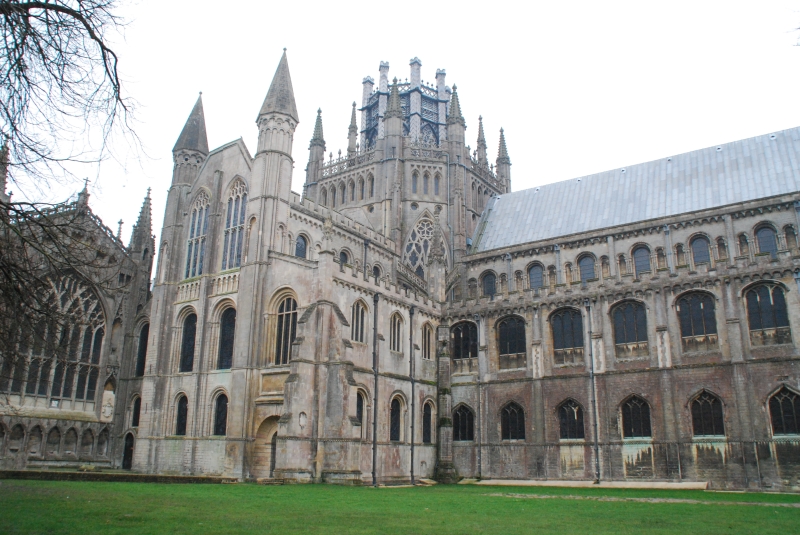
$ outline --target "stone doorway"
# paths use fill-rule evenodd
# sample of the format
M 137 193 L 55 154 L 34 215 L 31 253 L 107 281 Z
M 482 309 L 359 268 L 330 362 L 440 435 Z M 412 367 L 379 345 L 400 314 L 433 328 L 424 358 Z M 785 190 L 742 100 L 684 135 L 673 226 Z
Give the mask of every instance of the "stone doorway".
M 277 437 L 278 423 L 279 416 L 275 416 L 265 419 L 260 425 L 256 434 L 253 453 L 253 460 L 251 473 L 252 477 L 259 478 L 268 478 L 273 476 L 275 464 L 276 450 L 275 446 Z

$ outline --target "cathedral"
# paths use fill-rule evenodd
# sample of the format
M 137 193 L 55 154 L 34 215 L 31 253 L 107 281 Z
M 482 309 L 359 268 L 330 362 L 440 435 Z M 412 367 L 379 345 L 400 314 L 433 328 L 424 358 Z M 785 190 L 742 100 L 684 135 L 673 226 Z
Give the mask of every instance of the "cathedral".
M 65 358 L 47 354 L 48 344 L 24 346 L 25 358 L 5 366 L 0 383 L 0 469 L 43 469 L 84 465 L 149 474 L 214 476 L 264 482 L 324 482 L 353 485 L 414 483 L 423 478 L 452 483 L 462 479 L 708 482 L 712 488 L 799 490 L 800 476 L 800 127 L 512 193 L 511 162 L 503 130 L 493 164 L 479 116 L 474 151 L 469 144 L 456 86 L 446 86 L 446 71 L 436 70 L 434 84 L 422 81 L 422 61 L 412 58 L 406 83 L 390 76 L 388 63 L 380 62 L 378 79 L 363 78 L 361 104 L 353 103 L 346 154 L 326 152 L 322 112 L 317 109 L 301 193 L 292 191 L 294 131 L 300 121 L 285 50 L 257 117 L 258 141 L 252 154 L 241 138 L 209 151 L 201 97 L 197 101 L 173 149 L 174 167 L 161 231 L 153 236 L 149 194 L 127 246 L 91 213 L 87 192 L 61 209 L 87 215 L 118 278 L 79 289 L 64 283 L 53 289 L 81 314 L 73 333 Z

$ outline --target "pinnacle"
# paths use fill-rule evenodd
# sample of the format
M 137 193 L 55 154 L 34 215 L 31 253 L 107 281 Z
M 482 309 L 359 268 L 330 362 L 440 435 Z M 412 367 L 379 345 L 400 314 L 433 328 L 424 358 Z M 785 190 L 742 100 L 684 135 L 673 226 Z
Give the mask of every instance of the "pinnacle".
M 482 116 L 479 116 L 479 126 L 478 139 L 478 143 L 479 147 L 482 143 L 485 147 L 486 140 L 485 142 L 485 139 L 484 129 L 482 121 Z
M 324 137 L 323 132 L 323 128 L 321 114 L 321 107 L 318 112 L 314 129 L 313 135 L 311 141 L 311 145 L 319 144 L 324 147 L 325 145 Z
M 398 117 L 402 119 L 403 115 L 401 107 L 398 87 L 397 82 L 396 76 L 390 89 L 390 94 L 387 107 L 384 116 L 384 120 L 393 117 Z
M 281 113 L 290 117 L 299 122 L 285 48 L 284 52 L 277 68 L 266 97 L 259 112 L 259 116 L 270 113 Z
M 202 100 L 202 92 L 198 98 L 189 116 L 173 149 L 174 152 L 184 149 L 195 150 L 207 155 L 209 151 L 206 130 Z
M 502 163 L 511 164 L 507 148 L 504 133 L 504 131 L 501 127 L 500 132 L 500 137 L 498 154 L 497 163 L 498 165 Z
M 352 108 L 350 125 L 348 130 L 352 132 L 357 132 L 358 129 L 356 119 L 356 104 L 355 100 L 352 104 Z
M 447 123 L 450 124 L 457 123 L 466 126 L 465 121 L 462 115 L 460 104 L 457 92 L 457 87 L 454 83 L 449 112 L 447 119 Z

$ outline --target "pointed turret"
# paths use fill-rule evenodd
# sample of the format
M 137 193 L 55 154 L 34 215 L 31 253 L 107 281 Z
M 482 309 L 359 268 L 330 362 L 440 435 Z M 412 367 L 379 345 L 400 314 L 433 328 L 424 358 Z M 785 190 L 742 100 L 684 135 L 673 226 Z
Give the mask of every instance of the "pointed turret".
M 356 104 L 355 100 L 352 104 L 351 120 L 348 129 L 348 157 L 352 157 L 357 152 L 356 143 L 357 145 L 358 128 L 356 120 Z
M 173 153 L 185 149 L 196 151 L 201 153 L 205 156 L 209 153 L 202 99 L 202 94 L 201 92 L 189 116 L 173 149 Z
M 306 178 L 305 185 L 307 189 L 309 185 L 316 184 L 320 177 L 320 171 L 324 163 L 324 156 L 326 145 L 323 134 L 323 128 L 321 114 L 321 109 L 318 109 L 318 113 L 312 138 L 309 145 L 309 159 L 306 171 Z M 313 201 L 317 201 L 316 194 L 316 190 L 312 191 L 306 190 L 306 194 L 310 195 Z
M 464 134 L 466 127 L 466 123 L 462 114 L 456 85 L 454 84 L 447 117 L 448 136 L 448 140 L 454 142 L 459 145 L 463 146 L 465 142 Z
M 508 193 L 511 191 L 511 182 L 510 169 L 511 163 L 507 148 L 503 129 L 501 127 L 500 132 L 500 137 L 498 155 L 496 162 L 497 166 L 496 169 L 498 178 L 505 186 L 505 192 Z
M 200 167 L 209 153 L 201 92 L 189 116 L 173 149 L 174 166 L 172 184 L 191 184 L 196 177 Z
M 487 153 L 487 149 L 483 125 L 482 120 L 482 116 L 479 116 L 479 128 L 477 144 L 477 157 L 478 161 L 484 165 L 486 165 L 488 160 Z
M 402 132 L 403 112 L 401 106 L 397 78 L 393 78 L 393 83 L 391 87 L 386 110 L 384 114 L 385 136 L 401 136 Z
M 286 49 L 285 49 L 274 76 L 265 99 L 259 113 L 259 117 L 266 114 L 273 113 L 282 113 L 292 118 L 295 122 L 299 122 L 290 74 L 287 60 Z

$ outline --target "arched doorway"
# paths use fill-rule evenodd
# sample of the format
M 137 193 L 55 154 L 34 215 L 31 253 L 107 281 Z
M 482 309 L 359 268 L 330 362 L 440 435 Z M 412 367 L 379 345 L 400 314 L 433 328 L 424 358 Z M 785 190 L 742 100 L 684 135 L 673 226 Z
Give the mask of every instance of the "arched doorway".
M 122 464 L 122 468 L 128 470 L 132 468 L 133 455 L 134 451 L 134 438 L 132 433 L 128 433 L 125 437 L 124 444 L 123 460 Z
M 260 425 L 257 431 L 255 439 L 251 472 L 252 477 L 259 478 L 273 477 L 276 455 L 276 448 L 275 448 L 279 416 L 272 416 L 264 420 Z

